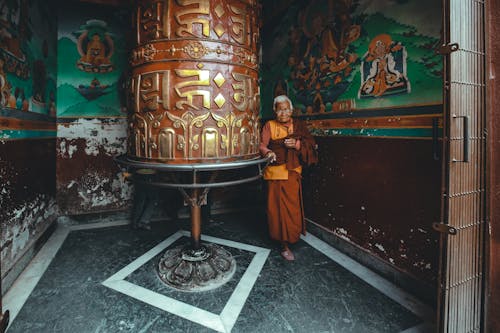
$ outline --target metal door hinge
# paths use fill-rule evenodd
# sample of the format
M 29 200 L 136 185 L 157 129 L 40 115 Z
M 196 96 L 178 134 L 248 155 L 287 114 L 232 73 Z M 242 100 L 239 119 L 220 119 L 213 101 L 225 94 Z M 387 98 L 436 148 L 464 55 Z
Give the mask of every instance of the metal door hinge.
M 445 233 L 451 235 L 456 235 L 457 233 L 457 229 L 447 224 L 437 222 L 432 225 L 434 230 L 441 233 Z
M 460 49 L 458 43 L 451 43 L 453 44 L 442 45 L 436 52 L 442 55 L 447 55 Z

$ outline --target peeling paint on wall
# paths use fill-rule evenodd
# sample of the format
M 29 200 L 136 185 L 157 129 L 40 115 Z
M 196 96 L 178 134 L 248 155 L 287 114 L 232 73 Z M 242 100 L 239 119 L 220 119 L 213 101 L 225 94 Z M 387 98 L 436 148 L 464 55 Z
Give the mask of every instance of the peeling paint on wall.
M 2 222 L 1 245 L 2 275 L 12 267 L 12 266 L 23 254 L 51 223 L 57 214 L 57 205 L 53 198 L 48 199 L 46 195 L 39 194 L 32 200 L 26 202 L 7 213 L 5 222 Z
M 10 271 L 20 258 L 25 254 L 57 217 L 58 211 L 55 199 L 55 139 L 37 139 L 35 140 L 15 140 L 6 142 L 0 146 L 0 207 L 1 241 L 2 277 L 5 277 L 5 273 Z
M 58 123 L 57 162 L 57 192 L 58 202 L 63 213 L 69 215 L 119 209 L 125 207 L 129 204 L 132 192 L 132 186 L 124 179 L 120 168 L 114 160 L 114 157 L 125 153 L 127 141 L 127 120 L 122 118 L 112 119 L 108 118 L 102 119 L 86 119 L 82 118 L 65 123 Z
M 122 118 L 110 120 L 96 119 L 85 119 L 81 118 L 69 123 L 58 123 L 58 138 L 62 139 L 59 145 L 59 152 L 61 157 L 71 158 L 77 147 L 71 144 L 72 140 L 81 139 L 86 139 L 85 154 L 95 156 L 103 153 L 109 156 L 114 156 L 122 154 L 126 152 L 127 129 L 127 120 Z
M 335 228 L 334 233 L 335 234 L 341 238 L 348 241 L 351 241 L 351 239 L 349 238 L 347 230 L 343 228 Z
M 128 182 L 126 182 L 121 172 L 116 174 L 114 178 L 110 178 L 102 177 L 99 173 L 94 171 L 84 175 L 81 179 L 81 182 L 77 185 L 76 189 L 78 196 L 82 199 L 80 203 L 81 207 L 99 207 L 108 206 L 116 202 L 117 199 L 124 201 L 128 200 L 131 195 L 131 187 Z

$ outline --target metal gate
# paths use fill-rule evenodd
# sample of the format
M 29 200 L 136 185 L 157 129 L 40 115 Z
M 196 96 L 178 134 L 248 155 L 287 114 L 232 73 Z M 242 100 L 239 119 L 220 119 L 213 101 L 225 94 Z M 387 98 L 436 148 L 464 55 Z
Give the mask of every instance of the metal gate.
M 443 145 L 443 180 L 442 223 L 437 223 L 433 226 L 441 232 L 440 242 L 441 248 L 439 283 L 438 314 L 439 332 L 480 332 L 482 328 L 482 319 L 484 308 L 484 280 L 485 190 L 485 134 L 485 38 L 484 34 L 485 26 L 484 0 L 443 0 L 443 45 L 440 51 L 445 55 L 444 66 L 445 79 L 444 86 L 444 107 L 445 111 Z

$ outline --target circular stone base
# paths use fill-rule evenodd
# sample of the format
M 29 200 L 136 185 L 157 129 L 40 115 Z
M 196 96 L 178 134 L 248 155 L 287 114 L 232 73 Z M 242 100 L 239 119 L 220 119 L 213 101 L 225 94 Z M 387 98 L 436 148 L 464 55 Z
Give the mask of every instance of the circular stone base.
M 166 251 L 161 258 L 158 265 L 158 273 L 161 280 L 169 286 L 179 290 L 196 292 L 214 289 L 229 281 L 232 277 L 236 269 L 236 262 L 230 253 L 218 245 L 212 244 L 202 244 L 200 248 L 196 250 L 192 249 L 188 246 L 182 245 Z

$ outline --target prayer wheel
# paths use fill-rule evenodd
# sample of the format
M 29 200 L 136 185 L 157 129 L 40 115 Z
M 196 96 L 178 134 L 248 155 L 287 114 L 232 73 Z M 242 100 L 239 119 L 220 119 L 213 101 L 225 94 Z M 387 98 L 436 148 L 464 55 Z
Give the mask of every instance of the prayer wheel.
M 132 76 L 130 83 L 129 143 L 128 157 L 137 161 L 176 164 L 209 163 L 252 159 L 258 157 L 260 100 L 258 82 L 259 17 L 257 0 L 139 0 L 136 5 L 135 20 L 135 44 L 130 61 Z

